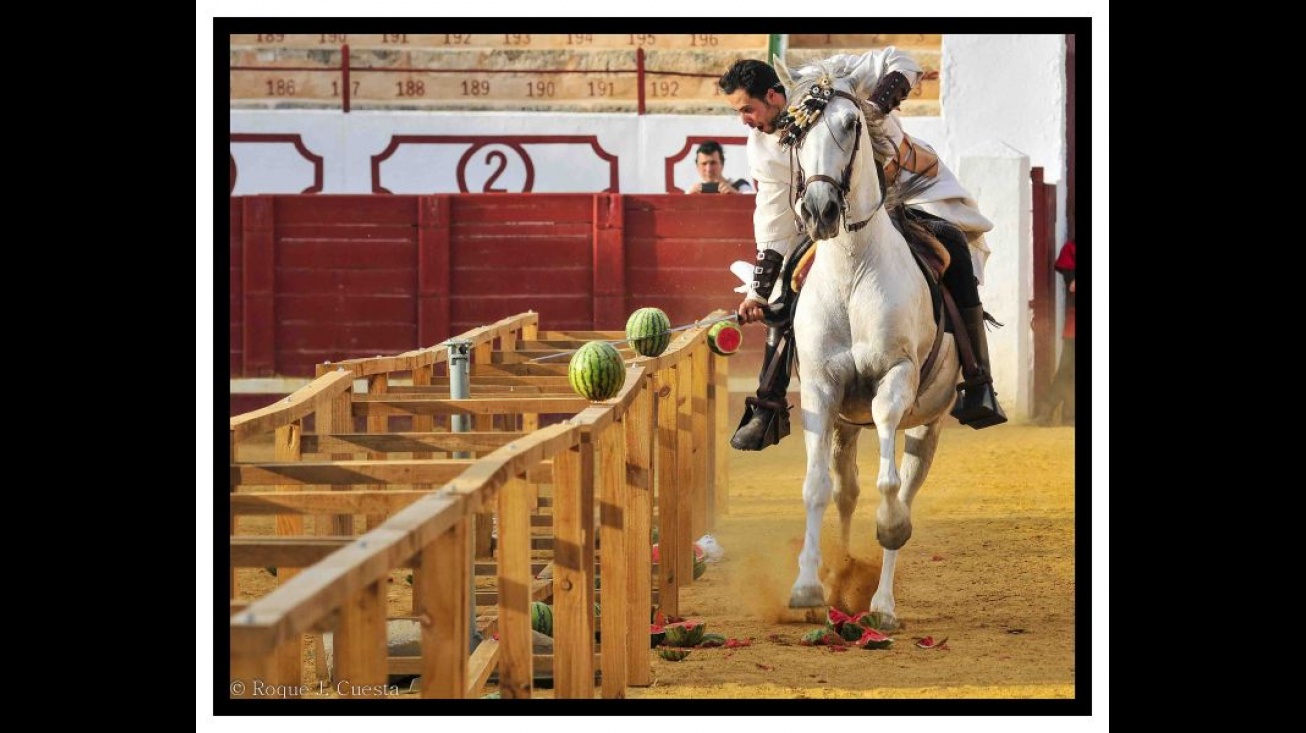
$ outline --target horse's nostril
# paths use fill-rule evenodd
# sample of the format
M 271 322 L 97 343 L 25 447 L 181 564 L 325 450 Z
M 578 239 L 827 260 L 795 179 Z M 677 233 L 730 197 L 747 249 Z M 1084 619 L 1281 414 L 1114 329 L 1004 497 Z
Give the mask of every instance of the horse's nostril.
M 822 220 L 827 221 L 832 221 L 838 218 L 839 210 L 838 204 L 832 200 L 826 203 L 822 210 Z

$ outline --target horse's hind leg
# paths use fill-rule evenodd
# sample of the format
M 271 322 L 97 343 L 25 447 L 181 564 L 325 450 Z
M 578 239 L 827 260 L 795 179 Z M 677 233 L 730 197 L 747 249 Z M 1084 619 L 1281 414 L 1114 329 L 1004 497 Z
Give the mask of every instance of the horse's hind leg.
M 857 451 L 857 443 L 862 427 L 835 422 L 835 436 L 831 458 L 831 466 L 834 481 L 835 499 L 840 515 L 842 548 L 846 554 L 850 547 L 851 520 L 856 507 L 860 491 L 858 480 Z
M 941 418 L 930 423 L 907 430 L 902 468 L 902 501 L 909 507 L 923 484 L 932 462 L 942 428 Z M 879 614 L 881 619 L 881 630 L 888 631 L 896 630 L 899 626 L 896 616 L 896 609 L 893 591 L 894 575 L 898 550 L 884 549 L 879 584 L 871 602 L 870 610 Z

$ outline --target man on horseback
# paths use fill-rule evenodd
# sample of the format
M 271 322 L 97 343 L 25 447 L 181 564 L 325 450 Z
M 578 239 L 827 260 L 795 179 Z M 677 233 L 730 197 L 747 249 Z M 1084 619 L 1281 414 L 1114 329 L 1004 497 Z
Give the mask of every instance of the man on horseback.
M 787 394 L 793 350 L 791 346 L 792 295 L 788 282 L 781 282 L 780 302 L 771 307 L 772 315 L 764 310 L 782 273 L 786 259 L 809 240 L 796 230 L 791 191 L 794 184 L 788 152 L 780 143 L 789 111 L 786 90 L 772 65 L 746 58 L 735 63 L 719 80 L 720 89 L 750 131 L 746 149 L 752 178 L 758 183 L 753 225 L 758 253 L 753 282 L 738 309 L 739 323 L 766 322 L 769 329 L 757 396 L 748 398 L 746 413 L 730 443 L 738 450 L 761 450 L 789 434 Z M 952 415 L 975 430 L 1007 421 L 993 391 L 984 324 L 985 316 L 977 289 L 989 251 L 982 235 L 994 226 L 978 210 L 975 202 L 928 145 L 908 137 L 892 114 L 923 74 L 912 58 L 890 47 L 860 55 L 838 55 L 825 62 L 853 81 L 853 93 L 886 113 L 886 125 L 897 150 L 884 169 L 886 181 L 922 176 L 934 179 L 934 185 L 906 205 L 948 250 L 952 261 L 942 280 L 958 306 L 974 353 L 973 368 L 963 368 L 964 378 Z

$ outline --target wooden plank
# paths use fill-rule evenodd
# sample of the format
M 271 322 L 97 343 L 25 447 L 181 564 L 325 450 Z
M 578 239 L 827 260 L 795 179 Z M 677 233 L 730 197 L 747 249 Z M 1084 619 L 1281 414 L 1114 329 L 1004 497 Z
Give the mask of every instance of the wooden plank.
M 484 365 L 478 368 L 474 375 L 474 379 L 484 376 L 553 377 L 567 378 L 568 363 L 560 363 L 539 362 L 527 364 L 498 364 Z
M 657 584 L 660 595 L 660 608 L 669 615 L 679 615 L 678 592 L 681 577 L 678 571 L 679 530 L 677 521 L 679 501 L 677 463 L 677 367 L 673 366 L 655 372 L 657 432 L 656 493 L 659 527 L 660 571 Z
M 570 385 L 565 376 L 535 376 L 485 375 L 477 374 L 472 377 L 471 387 L 474 395 L 477 390 L 492 387 L 510 388 L 515 387 L 551 390 L 555 388 L 570 389 Z M 436 394 L 437 393 L 448 394 L 448 377 L 432 378 L 429 388 L 407 387 L 392 387 L 392 392 L 402 393 L 407 392 Z M 579 348 L 579 343 L 567 348 Z
M 632 612 L 631 601 L 627 594 L 629 564 L 625 539 L 627 510 L 629 506 L 626 472 L 624 429 L 620 423 L 614 423 L 602 430 L 598 437 L 599 544 L 603 551 L 600 560 L 600 574 L 612 590 L 608 596 L 609 602 L 602 609 L 600 617 L 601 636 L 604 640 L 601 669 L 606 670 L 602 682 L 602 698 L 626 698 L 629 619 Z
M 242 486 L 293 485 L 318 484 L 341 487 L 343 491 L 351 485 L 406 484 L 420 483 L 441 484 L 456 478 L 475 462 L 470 459 L 395 460 L 340 460 L 329 462 L 246 464 L 231 467 L 232 480 Z
M 602 328 L 624 328 L 627 310 L 625 306 L 626 278 L 624 232 L 624 208 L 621 194 L 595 194 L 594 199 L 593 230 L 593 259 L 591 291 L 593 295 L 593 311 L 596 316 L 595 325 Z
M 527 488 L 521 479 L 513 479 L 498 491 L 499 553 L 498 582 L 498 626 L 500 637 L 500 679 L 503 698 L 530 698 L 532 690 L 531 654 L 533 646 L 530 612 L 532 576 L 530 570 L 530 498 Z
M 352 377 L 346 372 L 334 372 L 319 377 L 312 382 L 286 398 L 266 407 L 230 418 L 230 428 L 237 441 L 272 432 L 278 428 L 287 426 L 326 407 L 339 394 L 348 392 L 352 387 Z
M 479 451 L 489 452 L 521 438 L 525 433 L 511 432 L 433 433 L 429 429 L 419 432 L 407 432 L 378 435 L 354 433 L 325 436 L 309 435 L 302 438 L 302 452 L 307 455 L 327 453 L 366 451 L 376 453 Z M 430 421 L 433 417 L 429 415 L 416 415 L 412 419 Z M 430 460 L 426 458 L 413 457 L 419 460 Z
M 469 680 L 465 696 L 467 698 L 479 698 L 487 681 L 498 665 L 500 650 L 499 642 L 492 639 L 485 639 L 479 644 L 469 660 Z
M 687 359 L 676 367 L 677 388 L 676 393 L 676 469 L 677 477 L 675 522 L 678 528 L 675 537 L 675 553 L 670 557 L 663 557 L 663 562 L 670 564 L 676 569 L 682 587 L 688 586 L 692 581 L 693 562 L 692 543 L 692 527 L 694 481 L 694 452 L 692 426 L 692 411 L 694 386 L 694 374 L 692 359 Z M 668 548 L 668 542 L 664 537 L 661 541 L 660 550 L 665 553 Z
M 243 279 L 241 286 L 244 342 L 241 347 L 245 359 L 241 373 L 251 376 L 269 376 L 276 372 L 275 313 L 275 204 L 282 197 L 262 196 L 248 196 L 243 198 L 245 205 L 241 272 Z
M 627 636 L 627 681 L 629 685 L 646 686 L 651 684 L 650 661 L 646 651 L 644 610 L 652 606 L 651 589 L 655 571 L 651 565 L 651 518 L 653 491 L 653 475 L 652 454 L 655 432 L 653 376 L 641 378 L 644 383 L 622 419 L 625 447 L 625 479 L 627 491 L 624 515 L 625 522 L 624 541 L 626 545 L 627 573 L 626 590 L 629 628 Z
M 421 499 L 431 495 L 431 491 L 397 490 L 379 491 L 358 490 L 352 491 L 253 492 L 232 494 L 230 498 L 232 516 L 291 514 L 351 514 L 384 513 L 391 515 Z M 316 534 L 321 538 L 328 538 L 333 534 L 325 531 Z
M 709 461 L 711 454 L 711 444 L 709 440 L 708 423 L 709 404 L 708 400 L 709 370 L 708 364 L 710 352 L 705 341 L 694 347 L 691 357 L 692 372 L 691 425 L 692 462 L 693 466 L 691 526 L 691 542 L 707 532 L 709 510 L 707 486 L 710 480 Z M 691 548 L 690 555 L 692 576 L 693 553 Z
M 422 676 L 422 697 L 427 698 L 461 698 L 466 692 L 469 677 L 467 644 L 472 622 L 470 607 L 472 549 L 468 523 L 464 521 L 458 523 L 437 538 L 422 554 L 422 561 L 414 573 L 414 594 L 420 593 L 418 615 L 421 622 Z
M 573 414 L 589 407 L 589 401 L 576 395 L 562 396 L 544 396 L 507 398 L 493 397 L 474 397 L 458 400 L 428 396 L 383 396 L 358 395 L 353 402 L 353 414 L 359 416 L 406 414 L 488 415 L 501 414 L 543 413 L 548 414 Z
M 337 690 L 341 697 L 379 697 L 386 682 L 387 639 L 386 632 L 386 605 L 382 582 L 372 582 L 363 587 L 341 607 L 339 624 L 334 635 L 334 653 Z
M 592 445 L 582 440 L 580 447 L 558 452 L 554 457 L 555 515 L 556 533 L 554 581 L 554 613 L 555 649 L 564 652 L 557 674 L 555 698 L 593 698 L 593 610 L 589 603 L 589 591 L 593 588 L 592 569 L 585 566 L 585 545 L 592 542 L 592 506 L 584 504 L 584 463 L 581 452 Z

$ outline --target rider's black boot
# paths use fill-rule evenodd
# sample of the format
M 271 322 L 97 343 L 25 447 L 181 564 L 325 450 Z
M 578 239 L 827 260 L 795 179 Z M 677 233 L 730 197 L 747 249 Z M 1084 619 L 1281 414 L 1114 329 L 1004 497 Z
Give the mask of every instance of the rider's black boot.
M 960 393 L 951 413 L 958 421 L 975 429 L 979 429 L 1007 422 L 1007 418 L 998 402 L 993 388 L 985 330 L 985 319 L 982 305 L 959 308 L 974 353 L 977 367 L 974 373 L 964 374 L 965 380 L 957 388 Z
M 760 380 L 761 384 L 755 396 L 747 398 L 745 412 L 740 424 L 730 441 L 735 449 L 752 451 L 761 450 L 776 443 L 790 433 L 789 408 L 787 401 L 787 391 L 790 380 L 791 351 L 792 347 L 785 335 L 786 329 L 779 327 L 769 327 Z M 770 383 L 766 383 L 768 371 L 773 372 Z

